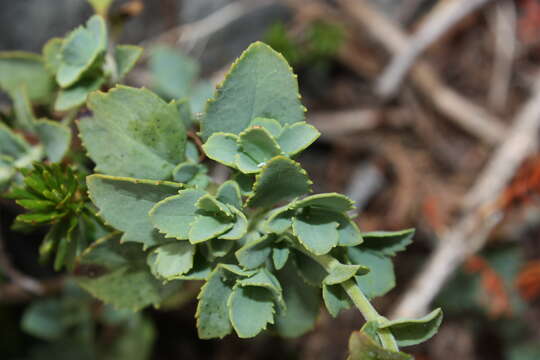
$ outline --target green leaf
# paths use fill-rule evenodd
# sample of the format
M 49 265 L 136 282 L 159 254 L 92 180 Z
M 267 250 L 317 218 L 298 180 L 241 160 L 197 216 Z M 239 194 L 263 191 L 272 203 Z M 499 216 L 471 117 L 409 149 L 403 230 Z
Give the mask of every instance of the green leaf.
M 290 156 L 294 156 L 304 150 L 312 144 L 320 135 L 319 131 L 313 126 L 304 122 L 300 122 L 294 124 L 285 126 L 282 131 L 277 141 L 282 151 Z
M 284 299 L 287 311 L 282 312 L 275 317 L 275 328 L 280 335 L 287 337 L 297 337 L 302 335 L 313 328 L 319 313 L 320 299 L 319 290 L 306 284 L 295 272 L 294 267 L 291 262 L 287 262 L 286 266 L 276 274 L 283 289 Z
M 245 173 L 258 172 L 263 165 L 269 160 L 282 153 L 278 145 L 267 130 L 261 127 L 251 127 L 240 133 L 238 143 L 240 150 L 247 156 L 236 157 L 236 164 L 239 170 Z M 241 161 L 237 161 L 240 159 L 244 159 Z
M 71 143 L 71 136 L 72 138 L 71 130 L 66 126 L 56 122 L 44 119 L 40 119 L 35 122 L 36 131 L 40 140 L 44 147 L 45 154 L 51 162 L 60 162 L 68 151 Z
M 49 73 L 53 76 L 55 76 L 61 64 L 62 59 L 61 56 L 61 51 L 63 43 L 63 38 L 51 38 L 44 46 L 42 51 L 44 63 L 45 67 Z
M 260 332 L 265 329 L 268 323 L 274 324 L 274 305 L 272 299 L 272 294 L 267 290 L 263 288 L 250 286 L 235 286 L 233 291 L 228 300 L 229 314 L 232 325 L 240 338 L 248 338 L 256 336 Z
M 338 246 L 356 246 L 363 243 L 363 238 L 359 229 L 355 222 L 351 219 L 345 214 L 340 214 L 336 216 L 336 220 L 339 224 L 338 231 L 339 237 L 338 242 Z
M 186 241 L 180 241 L 176 242 L 170 243 L 155 248 L 148 256 L 148 263 L 152 272 L 157 277 L 169 281 L 187 273 L 193 268 L 193 260 L 195 253 L 195 246 Z
M 354 209 L 354 202 L 346 196 L 338 193 L 323 193 L 321 194 L 315 194 L 293 202 L 290 207 L 292 209 L 299 209 L 307 207 L 314 207 L 323 209 L 334 212 L 342 213 Z
M 266 234 L 258 239 L 253 240 L 247 243 L 234 253 L 240 265 L 248 269 L 254 269 L 262 265 L 267 259 L 272 251 L 271 244 L 274 237 L 270 234 Z
M 120 81 L 135 65 L 141 56 L 143 52 L 143 48 L 138 46 L 130 45 L 119 45 L 115 47 L 114 56 L 117 68 L 117 77 Z
M 186 161 L 178 165 L 173 171 L 173 177 L 174 181 L 194 186 L 195 187 L 203 189 L 207 187 L 210 180 L 206 174 L 208 169 L 203 165 Z
M 290 209 L 288 205 L 272 210 L 269 214 L 267 219 L 264 224 L 265 228 L 269 231 L 277 234 L 281 234 L 288 230 L 292 225 L 292 219 L 294 215 L 294 211 Z
M 349 356 L 346 360 L 413 360 L 415 359 L 411 356 L 401 352 L 396 352 L 384 349 L 373 341 L 368 335 L 360 331 L 356 331 L 351 334 L 349 341 Z
M 273 296 L 275 300 L 279 305 L 282 310 L 286 310 L 286 306 L 284 302 L 283 295 L 283 291 L 281 286 L 278 280 L 269 270 L 265 268 L 261 268 L 253 275 L 244 279 L 237 280 L 237 284 L 241 286 L 248 286 L 261 287 L 266 289 L 270 291 Z
M 236 167 L 236 155 L 238 152 L 238 136 L 231 134 L 218 132 L 213 134 L 208 139 L 202 147 L 206 155 L 211 159 L 218 162 L 230 167 Z
M 277 120 L 273 119 L 258 117 L 254 119 L 253 119 L 250 125 L 250 127 L 260 127 L 266 129 L 271 135 L 274 139 L 278 139 L 281 133 L 282 129 L 281 125 Z
M 56 76 L 56 80 L 61 87 L 65 88 L 71 86 L 85 75 L 101 58 L 107 48 L 107 32 L 105 22 L 102 17 L 94 14 L 87 22 L 85 27 L 79 27 L 71 32 L 65 39 L 61 51 L 61 63 Z
M 232 66 L 225 80 L 217 89 L 213 99 L 209 101 L 205 117 L 201 121 L 201 136 L 207 140 L 214 132 L 222 132 L 238 134 L 249 126 L 253 118 L 262 117 L 276 119 L 282 125 L 303 121 L 305 109 L 301 104 L 296 77 L 283 57 L 268 46 L 260 42 L 256 42 L 249 47 Z
M 337 229 L 339 224 L 336 221 L 334 214 L 323 211 L 316 208 L 310 208 L 308 212 L 304 212 L 293 218 L 292 226 L 293 232 L 304 247 L 315 255 L 322 255 L 327 253 L 338 244 L 339 234 Z
M 174 103 L 168 104 L 146 89 L 138 89 L 122 86 L 118 86 L 106 93 L 94 92 L 88 97 L 88 106 L 95 116 L 80 120 L 79 126 L 81 137 L 90 156 L 97 164 L 96 170 L 112 175 L 161 180 L 170 178 L 174 167 L 184 159 L 184 152 L 186 140 L 186 133 L 183 123 L 179 119 L 178 111 Z
M 196 244 L 210 240 L 218 237 L 233 227 L 233 223 L 229 222 L 230 221 L 224 219 L 211 216 L 198 215 L 190 226 L 189 235 L 189 240 L 192 244 Z
M 153 85 L 157 92 L 170 99 L 178 99 L 183 98 L 189 95 L 192 86 L 199 73 L 199 66 L 195 61 L 185 55 L 177 49 L 170 47 L 160 46 L 150 51 L 149 65 L 153 80 Z
M 207 241 L 201 249 L 204 255 L 209 261 L 213 261 L 218 258 L 226 256 L 231 251 L 235 244 L 233 242 L 220 239 L 212 239 Z
M 49 103 L 51 97 L 54 90 L 54 82 L 52 78 L 45 68 L 41 56 L 36 54 L 16 51 L 18 52 L 0 52 L 0 88 L 11 95 L 17 89 L 21 87 L 26 89 L 30 101 L 34 103 L 45 104 Z
M 21 321 L 21 326 L 24 331 L 39 338 L 51 341 L 61 338 L 65 333 L 67 327 L 63 322 L 64 309 L 61 302 L 56 299 L 49 298 L 32 303 L 25 311 Z
M 324 283 L 328 285 L 336 285 L 346 281 L 351 278 L 357 274 L 362 275 L 369 273 L 369 269 L 361 265 L 357 265 L 337 264 L 330 269 L 330 273 L 324 278 Z
M 194 114 L 198 114 L 203 113 L 205 110 L 206 105 L 208 101 L 213 95 L 214 89 L 214 85 L 209 81 L 200 81 L 192 90 L 190 95 L 190 99 L 189 103 Z
M 189 238 L 189 234 L 190 224 L 194 221 L 197 216 L 196 211 L 197 211 L 196 202 L 206 193 L 200 190 L 190 189 L 180 191 L 178 195 L 168 197 L 156 203 L 149 212 L 150 220 L 157 229 L 168 238 L 175 238 L 181 240 L 185 240 Z
M 364 275 L 355 277 L 358 285 L 367 297 L 371 299 L 375 297 L 384 295 L 395 286 L 395 276 L 392 262 L 389 258 L 382 256 L 375 252 L 354 247 L 349 247 L 347 250 L 347 255 L 351 263 L 365 266 L 369 268 L 370 272 Z
M 217 200 L 216 198 L 209 194 L 206 194 L 197 201 L 196 206 L 202 211 L 206 214 L 210 214 L 227 218 L 232 218 L 232 214 L 230 209 L 224 204 Z
M 34 126 L 35 116 L 27 94 L 27 89 L 23 86 L 15 89 L 11 92 L 11 96 L 13 101 L 13 108 L 16 118 L 16 123 L 15 127 L 31 133 L 35 132 L 34 131 Z
M 235 220 L 232 228 L 225 233 L 220 236 L 219 239 L 230 240 L 238 240 L 242 238 L 247 233 L 248 229 L 248 221 L 245 215 L 239 210 L 233 206 L 229 206 L 230 210 L 235 216 Z
M 217 200 L 225 204 L 231 205 L 240 210 L 242 210 L 242 205 L 241 192 L 238 183 L 232 180 L 225 181 L 218 189 L 216 196 Z
M 146 261 L 146 255 L 138 244 L 120 244 L 119 240 L 120 236 L 115 233 L 97 241 L 82 254 L 77 263 L 74 272 L 75 278 L 79 285 L 103 302 L 111 304 L 116 308 L 137 311 L 149 305 L 157 306 L 166 298 L 179 289 L 180 282 L 171 282 L 163 286 L 151 273 Z
M 416 345 L 426 341 L 436 334 L 442 321 L 443 314 L 441 309 L 436 309 L 429 314 L 419 319 L 399 319 L 387 322 L 380 326 L 381 329 L 389 329 L 396 340 L 399 347 Z
M 71 86 L 60 90 L 57 97 L 53 108 L 57 111 L 65 111 L 79 107 L 86 103 L 87 98 L 90 93 L 101 88 L 101 87 L 105 82 L 105 78 L 100 76 L 98 77 L 90 77 L 82 79 Z
M 281 270 L 285 265 L 286 264 L 289 257 L 290 251 L 288 247 L 287 246 L 283 246 L 279 242 L 272 250 L 272 258 L 274 266 L 277 270 Z
M 310 285 L 316 287 L 320 287 L 324 284 L 324 280 L 328 273 L 320 264 L 310 257 L 299 251 L 294 251 L 294 258 L 296 266 L 298 273 L 305 282 Z
M 331 285 L 323 284 L 323 289 L 322 293 L 323 299 L 325 306 L 329 313 L 333 318 L 337 317 L 342 310 L 346 310 L 352 307 L 353 303 L 341 285 Z
M 195 255 L 193 261 L 193 265 L 192 269 L 185 274 L 177 277 L 178 279 L 185 280 L 206 280 L 210 274 L 212 270 L 212 266 L 198 250 Z
M 293 197 L 302 195 L 310 191 L 311 182 L 306 173 L 297 162 L 283 156 L 279 156 L 272 159 L 263 167 L 261 172 L 256 177 L 256 181 L 253 188 L 253 193 L 248 197 L 247 204 L 250 207 L 266 207 L 274 205 L 275 203 L 289 199 Z
M 387 256 L 395 256 L 397 252 L 405 250 L 408 245 L 412 243 L 412 238 L 414 237 L 415 229 L 405 229 L 407 230 L 395 231 L 378 231 L 365 233 L 361 234 L 364 240 L 362 247 L 364 247 L 380 253 Z
M 227 335 L 233 330 L 229 318 L 229 314 L 227 306 L 227 301 L 232 292 L 232 288 L 225 275 L 221 266 L 217 266 L 208 277 L 208 279 L 202 287 L 198 297 L 198 302 L 196 314 L 198 334 L 200 339 L 221 338 Z
M 176 193 L 181 189 L 182 185 L 176 183 L 107 176 L 94 174 L 86 178 L 90 198 L 100 211 L 100 216 L 110 225 L 124 232 L 121 242 L 138 242 L 144 244 L 145 248 L 162 243 L 164 238 L 153 226 L 150 220 L 149 211 L 160 201 Z

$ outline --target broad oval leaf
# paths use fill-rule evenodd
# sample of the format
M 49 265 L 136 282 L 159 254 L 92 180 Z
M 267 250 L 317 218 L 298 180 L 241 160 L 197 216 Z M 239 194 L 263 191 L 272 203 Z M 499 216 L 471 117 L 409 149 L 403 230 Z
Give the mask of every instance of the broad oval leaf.
M 86 178 L 90 197 L 100 211 L 99 215 L 110 225 L 124 232 L 122 242 L 138 242 L 144 244 L 145 248 L 162 243 L 164 238 L 154 227 L 150 220 L 149 212 L 156 203 L 176 193 L 182 188 L 182 184 L 129 178 L 125 178 L 94 174 Z
M 346 196 L 342 194 L 336 193 L 322 193 L 308 196 L 304 198 L 293 202 L 290 207 L 292 209 L 298 209 L 306 207 L 314 207 L 340 213 L 348 211 L 354 209 L 354 202 Z
M 111 234 L 97 241 L 84 251 L 77 261 L 74 271 L 75 279 L 80 286 L 102 301 L 121 309 L 129 309 L 133 311 L 137 311 L 149 305 L 157 306 L 165 299 L 179 289 L 180 282 L 172 282 L 163 286 L 151 273 L 146 261 L 146 253 L 142 251 L 141 246 L 137 244 L 120 244 L 120 236 L 116 234 Z
M 252 207 L 269 207 L 281 201 L 287 200 L 293 197 L 302 195 L 310 191 L 311 182 L 305 170 L 296 162 L 288 158 L 281 156 L 277 156 L 269 161 L 262 169 L 262 170 L 256 177 L 256 181 L 253 187 L 253 193 L 248 197 L 247 206 Z
M 250 338 L 255 336 L 267 327 L 268 323 L 274 324 L 274 315 L 275 311 L 271 293 L 266 289 L 261 287 L 247 286 L 235 286 L 233 291 L 228 300 L 229 314 L 232 325 L 240 338 Z
M 361 276 L 357 276 L 356 280 L 360 288 L 369 299 L 386 294 L 389 291 L 395 287 L 395 277 L 393 265 L 391 259 L 372 251 L 355 247 L 349 247 L 347 250 L 347 255 L 351 263 L 365 266 L 370 269 L 369 273 Z
M 238 134 L 249 126 L 252 120 L 258 117 L 263 117 L 275 119 L 282 125 L 303 121 L 305 109 L 301 103 L 296 78 L 283 56 L 273 50 L 267 45 L 257 41 L 249 47 L 232 66 L 225 80 L 217 89 L 213 99 L 209 101 L 205 116 L 201 121 L 201 136 L 207 140 L 213 133 L 222 132 Z
M 292 224 L 293 232 L 297 237 L 300 242 L 307 250 L 316 255 L 322 255 L 327 253 L 338 244 L 339 234 L 337 229 L 339 225 L 335 220 L 335 215 L 312 207 L 309 212 L 305 212 L 294 217 Z
M 434 310 L 429 314 L 419 319 L 399 319 L 388 322 L 378 327 L 382 329 L 390 329 L 399 346 L 412 346 L 426 341 L 436 334 L 442 321 L 443 314 L 440 308 Z
M 304 150 L 312 144 L 320 135 L 319 131 L 312 125 L 303 122 L 299 122 L 294 124 L 285 126 L 282 131 L 277 141 L 282 151 L 290 156 L 294 156 Z
M 395 256 L 397 252 L 405 250 L 408 245 L 412 243 L 412 239 L 416 230 L 412 229 L 405 229 L 407 230 L 395 231 L 378 231 L 363 233 L 364 242 L 362 246 L 371 250 L 376 251 L 386 256 Z
M 323 287 L 322 295 L 325 306 L 329 313 L 333 318 L 337 317 L 342 310 L 346 310 L 352 307 L 353 303 L 341 285 L 330 285 L 324 284 Z
M 238 152 L 238 143 L 237 145 L 238 138 L 236 135 L 232 134 L 218 132 L 213 134 L 208 139 L 204 145 L 202 146 L 205 153 L 209 158 L 230 167 L 236 167 L 236 156 Z
M 195 253 L 195 246 L 186 241 L 177 241 L 159 246 L 150 252 L 147 261 L 153 274 L 158 278 L 168 281 L 176 279 L 190 271 L 193 267 L 193 261 Z
M 84 144 L 90 156 L 97 163 L 96 170 L 112 175 L 161 180 L 171 178 L 174 167 L 184 159 L 184 152 L 186 140 L 186 131 L 183 123 L 179 118 L 178 110 L 175 104 L 167 104 L 156 95 L 145 89 L 137 89 L 124 86 L 118 86 L 106 93 L 94 92 L 88 97 L 88 105 L 94 117 L 82 119 L 79 124 L 80 134 Z

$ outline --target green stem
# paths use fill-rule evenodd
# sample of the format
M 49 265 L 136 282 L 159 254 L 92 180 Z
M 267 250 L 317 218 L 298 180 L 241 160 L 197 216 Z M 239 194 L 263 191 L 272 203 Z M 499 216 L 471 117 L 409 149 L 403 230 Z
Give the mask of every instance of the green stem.
M 341 285 L 365 319 L 367 321 L 374 321 L 378 323 L 386 319 L 379 314 L 359 287 L 353 278 L 341 283 Z M 340 263 L 337 259 L 329 255 L 314 255 L 307 251 L 299 244 L 295 244 L 295 248 L 310 257 L 322 266 L 329 274 L 335 265 Z M 390 330 L 386 329 L 379 329 L 377 332 L 382 345 L 386 350 L 399 351 L 397 344 Z
M 367 321 L 374 321 L 378 322 L 383 318 L 372 305 L 353 279 L 349 279 L 341 284 L 344 289 L 355 305 Z M 384 348 L 393 351 L 399 351 L 397 344 L 389 329 L 379 329 L 377 332 Z

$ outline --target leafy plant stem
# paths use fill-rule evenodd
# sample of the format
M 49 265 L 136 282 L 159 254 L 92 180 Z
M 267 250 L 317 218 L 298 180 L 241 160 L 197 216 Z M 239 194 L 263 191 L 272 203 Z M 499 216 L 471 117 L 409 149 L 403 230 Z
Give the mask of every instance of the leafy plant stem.
M 359 287 L 353 278 L 341 283 L 341 285 L 351 299 L 366 321 L 374 321 L 378 323 L 386 321 L 384 317 L 379 314 Z M 334 265 L 339 264 L 339 261 L 335 258 L 329 255 L 314 255 L 306 250 L 299 244 L 295 244 L 295 248 L 310 257 L 322 266 L 329 273 Z M 389 329 L 379 329 L 377 332 L 382 345 L 386 350 L 399 351 L 398 345 Z

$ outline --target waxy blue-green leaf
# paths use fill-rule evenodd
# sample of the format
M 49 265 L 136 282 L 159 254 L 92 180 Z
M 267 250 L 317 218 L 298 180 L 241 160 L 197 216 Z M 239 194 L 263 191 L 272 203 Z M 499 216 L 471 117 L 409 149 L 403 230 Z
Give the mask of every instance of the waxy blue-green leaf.
M 44 65 L 48 72 L 53 76 L 55 76 L 61 64 L 62 59 L 61 55 L 61 51 L 63 43 L 63 38 L 52 38 L 46 42 L 42 50 Z
M 339 237 L 338 242 L 338 246 L 356 246 L 363 243 L 363 238 L 361 233 L 356 224 L 348 215 L 344 214 L 338 214 L 336 217 L 336 221 L 339 223 L 338 230 Z
M 210 274 L 212 270 L 212 264 L 201 254 L 199 250 L 197 250 L 194 256 L 193 261 L 193 266 L 191 270 L 184 274 L 177 277 L 180 280 L 206 280 Z
M 120 235 L 112 234 L 101 239 L 90 246 L 78 259 L 74 272 L 75 279 L 79 285 L 103 302 L 111 304 L 116 308 L 137 311 L 149 305 L 157 306 L 166 298 L 179 289 L 180 282 L 171 282 L 164 286 L 151 273 L 146 261 L 146 255 L 139 244 L 120 244 Z
M 13 103 L 13 108 L 15 115 L 15 121 L 14 128 L 26 131 L 27 132 L 34 133 L 34 123 L 36 119 L 29 99 L 27 95 L 27 90 L 24 85 L 23 85 L 11 91 L 11 96 Z
M 272 248 L 272 258 L 274 266 L 277 270 L 281 270 L 285 265 L 286 264 L 290 254 L 290 251 L 288 247 L 279 243 Z
M 186 241 L 175 241 L 177 242 L 168 243 L 160 246 L 151 251 L 148 257 L 147 261 L 153 274 L 158 278 L 168 281 L 176 279 L 190 271 L 193 267 L 193 261 L 195 253 L 195 246 Z
M 208 213 L 227 218 L 232 219 L 233 216 L 230 209 L 224 204 L 219 201 L 213 196 L 209 194 L 206 194 L 197 201 L 196 206 L 202 211 L 206 214 Z
M 168 197 L 156 203 L 148 213 L 152 224 L 157 229 L 168 238 L 175 238 L 181 240 L 187 240 L 189 237 L 190 224 L 194 221 L 197 216 L 197 212 L 196 202 L 206 193 L 202 191 L 194 189 L 186 189 L 181 191 L 176 195 Z
M 281 151 L 278 145 L 267 130 L 261 127 L 251 127 L 240 133 L 238 141 L 239 149 L 241 153 L 237 155 L 236 160 L 237 169 L 245 173 L 258 172 L 266 162 L 276 156 L 281 154 Z
M 199 72 L 199 67 L 196 62 L 182 53 L 177 49 L 165 46 L 160 46 L 150 51 L 150 55 L 149 64 L 153 82 L 153 86 L 158 93 L 170 99 L 179 99 L 188 96 Z
M 416 230 L 412 229 L 405 229 L 407 230 L 395 231 L 378 231 L 363 233 L 362 236 L 364 240 L 362 247 L 378 252 L 386 256 L 395 256 L 397 252 L 405 250 L 408 245 L 412 243 L 412 239 Z
M 304 212 L 298 215 L 293 218 L 292 226 L 293 232 L 297 237 L 300 242 L 307 250 L 316 255 L 322 255 L 327 253 L 338 244 L 339 234 L 337 229 L 339 225 L 335 220 L 335 215 L 315 208 L 311 208 L 308 212 Z
M 54 109 L 57 111 L 66 111 L 85 105 L 88 95 L 92 92 L 100 89 L 105 82 L 105 78 L 101 76 L 97 76 L 95 77 L 90 77 L 82 79 L 71 86 L 60 90 L 54 104 Z
M 290 209 L 288 205 L 282 207 L 274 209 L 269 214 L 264 224 L 265 230 L 278 234 L 281 234 L 288 230 L 292 225 L 292 219 L 294 215 L 294 211 Z
M 232 325 L 240 338 L 250 338 L 255 336 L 267 327 L 268 323 L 273 324 L 275 311 L 271 293 L 266 288 L 251 286 L 235 286 L 228 300 L 229 314 Z
M 236 135 L 232 134 L 218 132 L 213 134 L 208 139 L 202 147 L 206 155 L 211 159 L 218 162 L 230 167 L 236 167 L 236 156 L 238 152 L 238 143 L 237 145 L 238 138 Z
M 299 251 L 294 251 L 294 262 L 296 266 L 297 272 L 304 281 L 308 284 L 312 286 L 320 288 L 323 284 L 325 278 L 328 274 L 322 265 L 317 262 L 312 258 Z
M 285 200 L 308 193 L 312 183 L 304 169 L 296 162 L 288 158 L 281 156 L 277 156 L 266 163 L 259 174 L 257 174 L 255 183 L 253 187 L 253 193 L 248 197 L 247 206 L 252 207 L 268 207 Z
M 440 308 L 434 310 L 429 314 L 419 319 L 399 319 L 387 322 L 378 327 L 382 329 L 389 329 L 397 342 L 398 346 L 412 346 L 426 341 L 436 334 L 442 321 L 443 314 Z
M 369 273 L 361 276 L 357 276 L 356 280 L 360 288 L 369 299 L 386 294 L 389 291 L 395 286 L 395 278 L 393 266 L 391 259 L 372 251 L 355 247 L 347 247 L 347 255 L 353 264 L 357 264 L 365 266 L 370 269 Z
M 212 262 L 216 260 L 217 258 L 221 258 L 227 256 L 231 251 L 235 244 L 230 241 L 219 239 L 213 239 L 206 241 L 203 245 L 199 247 L 202 253 L 207 259 L 207 260 Z
M 99 210 L 100 216 L 110 225 L 123 232 L 122 242 L 138 242 L 144 244 L 144 247 L 149 247 L 163 242 L 164 238 L 154 227 L 150 220 L 149 212 L 156 203 L 176 193 L 182 188 L 181 184 L 169 182 L 133 179 L 94 174 L 86 178 L 90 197 Z
M 221 266 L 217 266 L 208 277 L 206 283 L 202 286 L 198 298 L 198 302 L 196 314 L 198 335 L 200 339 L 221 338 L 227 335 L 232 331 L 232 327 L 229 316 L 227 302 L 232 292 L 232 287 L 225 277 L 224 271 Z
M 205 116 L 201 121 L 201 136 L 207 140 L 214 132 L 224 132 L 238 134 L 249 126 L 253 118 L 262 117 L 275 119 L 282 125 L 303 121 L 305 109 L 301 103 L 296 78 L 283 56 L 273 50 L 268 46 L 257 41 L 249 47 L 232 66 L 224 81 L 217 89 L 213 99 L 208 102 Z
M 323 209 L 334 212 L 342 213 L 354 209 L 354 202 L 346 196 L 338 193 L 322 193 L 308 196 L 302 199 L 297 200 L 291 203 L 290 208 L 293 209 L 298 209 L 308 207 L 314 207 Z
M 5 125 L 2 123 L 0 123 L 0 154 L 4 156 L 8 156 L 14 160 L 19 158 L 23 156 L 30 150 L 30 146 L 21 136 L 16 134 Z
M 117 80 L 121 80 L 135 65 L 138 60 L 141 56 L 143 52 L 143 48 L 138 46 L 128 45 L 119 45 L 115 47 L 114 53 L 114 57 L 117 69 L 116 70 Z
M 415 359 L 411 356 L 402 352 L 396 352 L 385 349 L 375 342 L 366 334 L 360 331 L 356 331 L 351 334 L 349 342 L 349 355 L 347 360 L 413 360 Z
M 346 310 L 352 307 L 353 303 L 341 285 L 331 285 L 323 284 L 322 296 L 326 308 L 329 314 L 333 317 L 337 317 L 342 310 Z
M 218 189 L 216 196 L 217 200 L 225 204 L 231 205 L 240 210 L 242 210 L 242 205 L 241 192 L 238 183 L 232 180 L 225 181 Z
M 60 86 L 64 88 L 72 85 L 84 76 L 102 57 L 107 48 L 107 32 L 104 19 L 100 16 L 94 15 L 87 22 L 85 27 L 79 27 L 71 32 L 64 40 L 61 51 L 61 63 L 56 74 L 56 80 Z
M 16 51 L 9 51 L 7 52 L 0 52 L 0 89 L 11 95 L 17 89 L 21 87 L 25 88 L 30 101 L 34 103 L 47 104 L 50 100 L 55 87 L 53 78 L 45 68 L 42 57 L 36 54 Z
M 211 216 L 201 215 L 197 215 L 194 221 L 190 225 L 189 236 L 189 240 L 192 244 L 196 244 L 210 240 L 218 237 L 233 227 L 233 223 L 226 219 Z
M 313 328 L 319 313 L 320 301 L 320 294 L 317 288 L 308 285 L 295 273 L 294 266 L 289 260 L 282 271 L 281 269 L 276 275 L 283 289 L 284 299 L 286 306 L 286 310 L 275 316 L 275 329 L 281 335 L 287 337 L 297 337 L 302 335 Z
M 44 119 L 35 121 L 35 126 L 36 132 L 44 148 L 45 153 L 48 159 L 52 162 L 60 162 L 68 151 L 71 143 L 72 134 L 70 129 L 66 126 L 56 122 Z
M 369 272 L 369 268 L 361 265 L 337 264 L 330 269 L 329 274 L 324 278 L 323 282 L 328 285 L 336 285 L 346 281 L 354 276 L 358 274 L 361 275 L 367 274 Z
M 254 275 L 243 279 L 239 279 L 237 282 L 238 285 L 243 286 L 261 287 L 267 289 L 271 293 L 281 309 L 285 310 L 286 306 L 283 299 L 283 291 L 281 286 L 278 280 L 270 271 L 263 267 L 257 271 Z
M 228 205 L 231 212 L 235 217 L 232 228 L 225 233 L 219 236 L 220 239 L 229 240 L 238 240 L 242 238 L 247 233 L 248 227 L 248 221 L 245 215 L 241 211 L 236 208 L 232 206 Z
M 312 144 L 320 135 L 319 131 L 313 126 L 304 122 L 300 122 L 294 124 L 288 125 L 284 127 L 277 141 L 282 151 L 290 156 L 294 156 L 304 150 Z
M 271 234 L 267 234 L 257 239 L 253 240 L 247 243 L 234 253 L 240 265 L 248 269 L 254 269 L 262 265 L 268 258 L 272 250 L 271 245 L 274 238 Z
M 197 188 L 203 189 L 207 187 L 211 179 L 207 175 L 207 170 L 206 166 L 191 162 L 187 161 L 179 164 L 173 171 L 173 179 L 174 181 L 186 184 L 191 185 Z
M 261 127 L 267 130 L 271 135 L 274 139 L 278 139 L 280 135 L 282 130 L 282 126 L 281 125 L 277 120 L 268 118 L 258 117 L 254 119 L 253 119 L 251 123 L 250 122 L 250 127 Z
M 184 125 L 179 119 L 178 111 L 174 103 L 167 104 L 156 95 L 145 89 L 138 89 L 122 86 L 118 86 L 107 93 L 95 92 L 88 97 L 88 105 L 94 117 L 82 119 L 79 124 L 80 134 L 84 144 L 90 156 L 97 164 L 96 171 L 112 175 L 161 180 L 170 178 L 176 165 L 183 161 L 186 139 L 186 133 Z

